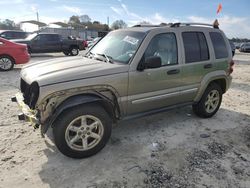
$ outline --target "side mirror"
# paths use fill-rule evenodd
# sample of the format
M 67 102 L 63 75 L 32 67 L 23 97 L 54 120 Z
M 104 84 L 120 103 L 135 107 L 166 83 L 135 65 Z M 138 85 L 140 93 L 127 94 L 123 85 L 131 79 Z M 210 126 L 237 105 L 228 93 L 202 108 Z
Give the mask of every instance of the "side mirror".
M 147 57 L 145 60 L 144 64 L 144 68 L 147 69 L 147 68 L 150 69 L 162 67 L 160 66 L 162 65 L 161 58 L 157 56 L 150 56 L 152 57 Z

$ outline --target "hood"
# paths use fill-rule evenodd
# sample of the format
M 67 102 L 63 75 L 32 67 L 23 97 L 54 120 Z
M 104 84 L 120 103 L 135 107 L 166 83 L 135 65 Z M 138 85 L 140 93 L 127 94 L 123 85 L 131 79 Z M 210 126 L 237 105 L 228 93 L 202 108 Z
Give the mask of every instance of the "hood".
M 22 39 L 14 39 L 9 41 L 17 43 L 27 44 L 31 41 L 30 40 Z
M 38 81 L 39 86 L 43 86 L 48 85 L 70 81 L 83 79 L 104 76 L 118 73 L 127 72 L 129 68 L 129 65 L 114 64 L 103 62 L 105 61 L 100 61 L 79 56 L 76 57 L 68 57 L 58 58 L 54 60 L 48 60 L 34 63 L 30 63 L 24 66 L 21 72 L 21 77 L 29 84 L 35 81 Z

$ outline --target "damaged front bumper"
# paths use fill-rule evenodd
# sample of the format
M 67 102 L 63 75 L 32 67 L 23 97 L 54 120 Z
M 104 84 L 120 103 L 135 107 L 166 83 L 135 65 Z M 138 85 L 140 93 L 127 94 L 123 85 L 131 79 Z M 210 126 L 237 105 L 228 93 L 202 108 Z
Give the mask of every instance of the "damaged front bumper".
M 18 115 L 18 119 L 21 120 L 23 120 L 27 122 L 30 122 L 32 126 L 36 129 L 37 128 L 39 128 L 40 123 L 36 116 L 36 111 L 29 108 L 29 106 L 24 103 L 24 99 L 22 93 L 18 93 L 13 97 L 11 99 L 12 102 L 16 102 L 21 110 L 22 112 L 22 113 Z

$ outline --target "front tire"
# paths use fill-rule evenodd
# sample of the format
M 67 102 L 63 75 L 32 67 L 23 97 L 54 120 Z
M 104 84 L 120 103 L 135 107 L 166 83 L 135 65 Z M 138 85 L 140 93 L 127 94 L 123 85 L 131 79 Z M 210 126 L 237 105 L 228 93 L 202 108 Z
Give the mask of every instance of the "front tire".
M 193 109 L 194 113 L 200 117 L 205 118 L 209 118 L 213 116 L 218 110 L 221 104 L 222 98 L 222 90 L 221 88 L 218 84 L 214 83 L 213 83 L 208 86 L 199 102 L 195 104 L 193 104 Z
M 60 152 L 69 157 L 74 158 L 85 158 L 93 155 L 100 151 L 104 147 L 108 141 L 110 137 L 112 128 L 112 123 L 111 119 L 105 110 L 101 107 L 97 105 L 88 105 L 84 106 L 75 107 L 62 113 L 58 118 L 54 124 L 53 133 L 56 145 Z
M 65 51 L 63 51 L 63 54 L 67 56 L 71 55 L 70 54 L 69 52 Z
M 9 56 L 3 55 L 4 56 L 0 56 L 0 71 L 8 71 L 13 69 L 15 63 L 14 59 Z

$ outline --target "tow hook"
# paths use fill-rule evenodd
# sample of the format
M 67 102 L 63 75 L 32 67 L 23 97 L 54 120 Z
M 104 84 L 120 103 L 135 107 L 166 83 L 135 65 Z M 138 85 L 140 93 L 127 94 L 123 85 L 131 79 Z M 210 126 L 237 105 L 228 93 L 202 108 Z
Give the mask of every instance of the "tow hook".
M 17 102 L 17 98 L 15 96 L 11 98 L 12 103 L 13 102 Z
M 25 119 L 25 115 L 23 113 L 19 113 L 21 114 L 18 114 L 18 119 L 22 121 L 26 120 Z

